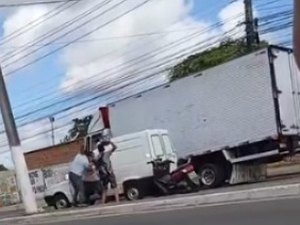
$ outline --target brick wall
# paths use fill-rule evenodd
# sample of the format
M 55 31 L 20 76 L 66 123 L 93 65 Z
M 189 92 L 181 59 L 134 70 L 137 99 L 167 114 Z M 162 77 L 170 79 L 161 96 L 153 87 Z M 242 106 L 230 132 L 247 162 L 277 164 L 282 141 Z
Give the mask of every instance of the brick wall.
M 39 169 L 42 168 L 49 167 L 57 165 L 71 162 L 77 153 L 79 152 L 81 144 L 83 143 L 83 140 L 79 140 L 65 144 L 62 144 L 42 149 L 41 149 L 31 152 L 25 154 L 25 159 L 29 170 Z

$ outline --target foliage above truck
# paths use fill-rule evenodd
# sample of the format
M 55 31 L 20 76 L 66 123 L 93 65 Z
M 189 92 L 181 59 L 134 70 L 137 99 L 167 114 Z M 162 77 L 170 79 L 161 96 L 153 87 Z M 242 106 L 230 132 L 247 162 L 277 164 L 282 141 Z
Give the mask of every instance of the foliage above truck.
M 218 65 L 234 59 L 250 53 L 268 46 L 267 42 L 263 41 L 258 45 L 254 45 L 250 50 L 246 44 L 243 40 L 230 40 L 230 39 L 220 43 L 220 45 L 199 53 L 190 56 L 178 64 L 171 70 L 170 77 L 171 81 L 182 78 L 197 72 L 205 70 Z
M 93 118 L 93 115 L 89 115 L 80 119 L 78 118 L 72 120 L 73 122 L 73 127 L 68 131 L 68 135 L 65 136 L 61 141 L 61 143 L 65 143 L 84 137 L 88 134 L 88 130 L 90 125 Z

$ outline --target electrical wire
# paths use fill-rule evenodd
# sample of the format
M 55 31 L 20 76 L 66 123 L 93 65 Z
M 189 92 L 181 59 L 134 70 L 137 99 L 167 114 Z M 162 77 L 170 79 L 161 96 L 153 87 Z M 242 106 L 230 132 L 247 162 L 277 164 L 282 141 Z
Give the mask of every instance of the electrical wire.
M 187 41 L 188 41 L 194 37 L 197 37 L 201 35 L 206 32 L 208 32 L 214 29 L 215 29 L 215 27 L 223 25 L 220 23 L 216 23 L 217 26 L 213 26 L 203 30 L 197 31 L 186 37 L 180 38 L 164 46 L 159 46 L 155 49 L 153 49 L 149 52 L 145 53 L 134 58 L 118 65 L 114 65 L 113 68 L 109 68 L 105 70 L 95 74 L 91 76 L 89 76 L 90 78 L 88 79 L 94 78 L 98 78 L 97 80 L 91 80 L 92 83 L 99 81 L 98 74 L 105 74 L 107 78 L 108 77 L 113 74 L 119 72 L 124 72 L 124 69 L 129 69 L 136 64 L 136 63 L 145 61 L 145 60 L 150 58 L 159 53 L 173 48 L 178 46 L 179 44 L 183 44 Z M 87 85 L 82 91 L 93 88 L 93 85 Z M 70 100 L 75 98 L 78 96 L 73 96 Z M 48 93 L 44 96 L 47 96 L 52 93 Z M 130 66 L 129 68 L 127 67 Z M 25 116 L 20 116 L 23 117 Z
M 56 76 L 62 75 L 64 74 L 59 74 Z M 32 87 L 35 89 L 36 89 L 36 86 Z M 43 95 L 46 97 L 49 95 L 47 94 L 48 95 Z M 39 96 L 38 99 L 41 99 Z M 197 12 L 197 15 L 199 12 L 201 11 Z M 22 106 L 24 105 L 26 104 L 22 104 Z M 179 22 L 181 21 L 176 21 Z M 33 101 L 35 100 L 34 98 Z M 208 11 L 207 13 L 209 13 Z M 49 81 L 51 81 L 50 79 Z M 106 54 L 106 56 L 107 56 L 107 55 Z M 103 55 L 103 57 L 104 57 L 104 56 Z M 52 75 L 52 77 L 53 77 L 53 76 Z M 24 89 L 24 91 L 25 91 L 25 90 Z M 30 99 L 30 101 L 31 101 L 31 100 Z
M 110 55 L 112 55 L 112 53 L 118 52 L 120 51 L 119 48 L 116 52 L 115 50 L 110 52 L 109 53 L 102 56 L 103 57 L 98 57 L 94 60 L 91 61 L 93 61 L 106 57 Z M 28 103 L 32 101 L 39 100 L 45 97 L 48 97 L 48 94 L 41 96 L 37 98 L 29 100 Z M 181 19 L 179 20 L 174 22 L 174 24 L 176 24 L 181 21 Z M 200 13 L 200 10 L 194 15 L 194 16 Z M 62 74 L 58 74 L 57 76 L 64 75 Z M 36 86 L 31 87 L 36 89 Z M 25 105 L 26 104 L 21 104 L 21 106 Z M 153 42 L 153 40 L 149 40 L 152 42 Z M 205 12 L 208 13 L 209 13 L 209 11 Z M 49 81 L 51 81 L 50 79 Z
M 165 65 L 169 62 L 171 62 L 175 60 L 173 59 L 178 59 L 184 57 L 182 56 L 187 56 L 191 54 L 190 50 L 186 53 L 182 53 L 182 51 L 177 51 L 182 54 L 180 55 L 175 55 L 175 58 L 170 58 L 169 56 L 165 57 L 167 60 L 155 65 L 150 68 L 147 68 L 143 70 L 139 71 L 138 70 L 135 74 L 129 73 L 128 76 L 132 76 L 133 77 L 137 74 L 139 74 L 155 68 L 158 68 Z M 105 92 L 88 99 L 84 99 L 84 100 L 71 106 L 67 107 L 62 110 L 60 110 L 60 113 L 66 111 L 67 111 L 73 108 L 81 105 L 87 102 L 92 101 L 109 93 Z M 29 124 L 33 122 L 35 122 L 48 117 L 49 116 L 41 118 L 40 118 L 35 121 L 31 121 L 28 123 L 26 123 L 19 126 L 24 126 Z M 211 37 L 210 39 L 203 42 L 202 45 L 205 45 L 200 48 L 206 47 L 209 46 L 205 43 L 208 41 L 211 41 Z M 117 84 L 118 83 L 114 83 L 110 82 L 109 84 L 108 82 L 108 87 L 111 87 Z M 116 89 L 117 90 L 118 90 L 124 87 L 124 86 L 118 86 Z M 198 44 L 197 42 L 196 47 L 199 51 L 199 43 Z M 223 38 L 222 36 L 221 39 L 217 40 L 217 43 Z M 129 85 L 127 84 L 125 86 L 126 88 Z M 108 92 L 111 93 L 111 90 Z M 114 90 L 112 91 L 115 91 L 115 88 Z
M 101 9 L 112 1 L 115 1 L 113 0 L 106 0 L 92 6 L 92 7 L 87 10 L 86 10 L 75 17 L 70 19 L 70 20 L 64 22 L 58 26 L 53 28 L 48 32 L 37 37 L 33 40 L 23 44 L 28 46 L 17 50 L 15 50 L 5 54 L 5 57 L 2 58 L 2 63 L 5 62 L 10 59 L 17 55 L 27 51 L 30 47 L 34 47 L 34 45 L 41 43 L 59 33 L 72 26 L 72 25 L 77 23 Z M 79 24 L 81 25 L 77 26 L 70 31 L 69 30 L 70 33 L 85 25 Z M 64 33 L 59 37 L 63 37 L 68 34 Z M 47 44 L 51 43 L 51 41 L 43 45 L 47 46 Z M 101 12 L 100 14 L 96 14 L 101 17 Z M 35 52 L 37 51 L 36 49 Z
M 150 74 L 145 77 L 140 78 L 128 84 L 125 84 L 121 86 L 112 90 L 107 91 L 105 94 L 107 94 L 115 92 L 116 89 L 119 90 L 125 88 L 129 86 L 138 83 L 136 82 L 144 81 L 148 82 L 150 78 L 157 75 L 158 74 L 160 74 L 166 71 L 169 71 L 172 67 L 168 68 L 165 68 L 157 72 Z M 46 134 L 52 131 L 53 130 L 48 130 L 41 132 L 25 138 L 21 140 L 27 140 L 37 137 L 35 136 Z M 58 128 L 62 128 L 69 125 L 73 124 L 72 120 L 71 123 L 69 122 L 63 125 Z M 94 97 L 87 102 L 90 102 L 91 100 L 95 100 L 100 97 L 99 96 L 95 96 L 97 97 Z M 83 103 L 78 103 L 78 107 L 79 106 L 83 105 Z M 0 148 L 7 146 L 5 145 L 0 145 Z M 66 109 L 69 110 L 73 108 L 73 107 Z M 89 106 L 85 108 L 89 108 L 92 106 Z M 125 96 L 126 98 L 130 96 Z M 2 152 L 2 151 L 0 152 L 1 154 Z M 120 100 L 119 98 L 118 100 Z M 124 99 L 124 96 L 123 97 Z
M 53 4 L 69 2 L 83 1 L 81 0 L 52 0 L 50 1 L 41 1 L 25 2 L 21 3 L 5 4 L 0 4 L 0 8 L 4 8 L 19 7 L 29 6 L 38 5 L 44 5 Z
M 16 29 L 14 32 L 10 33 L 1 40 L 0 45 L 2 45 L 6 44 L 14 39 L 19 37 L 29 31 L 33 29 L 39 25 L 45 22 L 51 18 L 51 19 L 59 14 L 64 11 L 79 3 L 81 1 L 80 0 L 76 1 L 72 1 L 70 5 L 69 2 L 65 2 L 62 4 L 61 4 L 37 18 L 24 25 L 24 26 L 19 29 Z
M 33 60 L 28 63 L 17 68 L 7 73 L 6 76 L 9 76 L 23 69 L 40 61 L 57 52 L 69 46 L 79 40 L 101 29 L 105 27 L 115 21 L 128 14 L 144 5 L 150 1 L 151 0 L 146 0 L 141 3 L 119 15 L 110 20 L 105 23 L 95 27 L 95 28 L 88 32 L 74 39 L 68 43 L 45 54 L 36 59 Z M 121 1 L 123 2 L 127 1 L 125 0 Z

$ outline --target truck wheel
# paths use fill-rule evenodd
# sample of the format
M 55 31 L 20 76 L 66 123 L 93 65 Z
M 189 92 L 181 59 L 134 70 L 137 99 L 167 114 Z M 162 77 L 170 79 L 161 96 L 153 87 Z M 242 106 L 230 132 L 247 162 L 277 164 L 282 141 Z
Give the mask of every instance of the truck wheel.
M 211 164 L 204 164 L 200 169 L 200 174 L 199 172 L 201 182 L 205 187 L 210 188 L 218 187 L 218 186 L 222 185 L 225 180 L 225 173 L 223 169 L 219 165 Z
M 139 182 L 129 182 L 124 185 L 124 192 L 126 199 L 130 201 L 135 201 L 143 198 L 144 196 L 142 188 L 142 185 L 139 184 Z
M 70 207 L 70 203 L 66 196 L 64 194 L 60 193 L 58 195 L 57 193 L 54 197 L 54 208 L 57 209 L 63 209 L 68 208 Z

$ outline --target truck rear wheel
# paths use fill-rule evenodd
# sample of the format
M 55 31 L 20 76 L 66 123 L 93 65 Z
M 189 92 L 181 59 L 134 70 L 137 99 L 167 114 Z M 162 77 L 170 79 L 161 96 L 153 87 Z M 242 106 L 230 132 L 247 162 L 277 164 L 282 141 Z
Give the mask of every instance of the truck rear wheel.
M 208 188 L 212 188 L 220 186 L 224 183 L 225 179 L 225 172 L 221 166 L 214 164 L 204 164 L 200 169 L 199 173 L 201 184 Z

